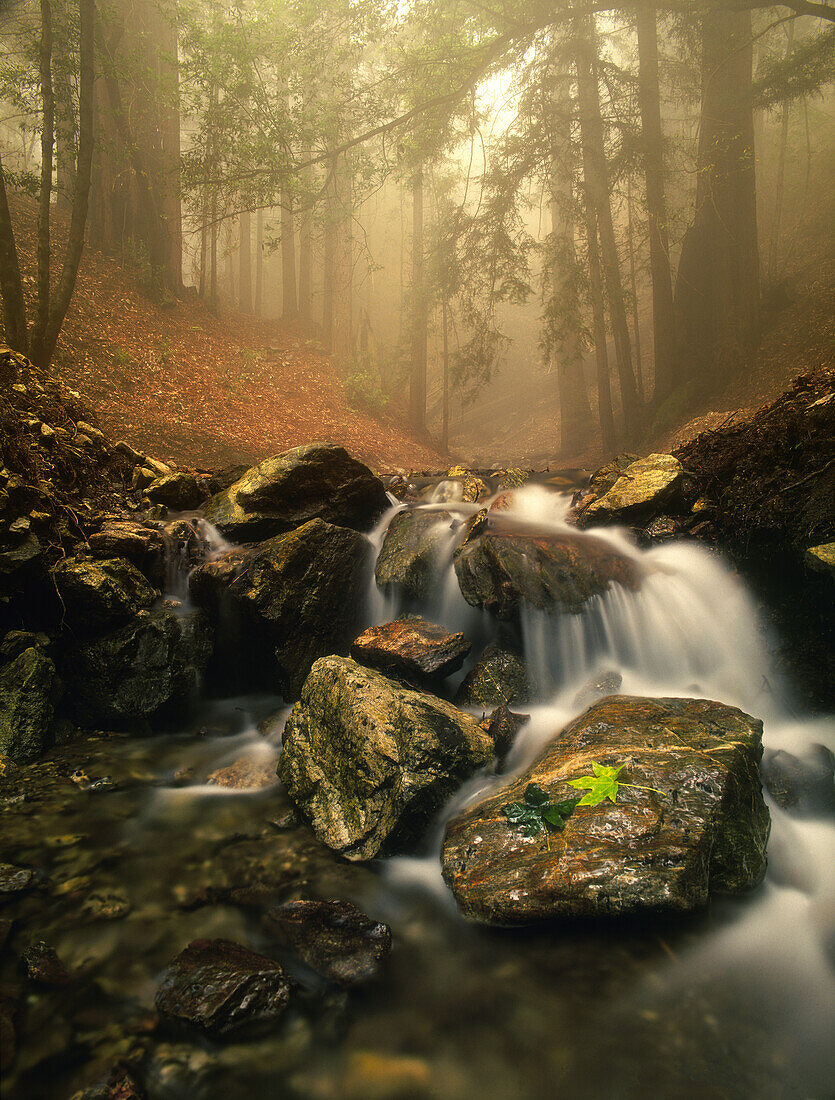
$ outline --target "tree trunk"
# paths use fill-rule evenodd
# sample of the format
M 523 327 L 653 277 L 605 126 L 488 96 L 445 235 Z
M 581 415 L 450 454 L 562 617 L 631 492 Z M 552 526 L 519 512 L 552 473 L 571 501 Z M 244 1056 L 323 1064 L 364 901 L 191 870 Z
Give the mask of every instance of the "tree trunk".
M 240 214 L 239 225 L 240 240 L 239 245 L 239 308 L 242 313 L 251 314 L 253 309 L 252 294 L 251 222 L 251 215 L 247 210 Z
M 675 327 L 671 270 L 670 266 L 663 164 L 663 146 L 658 69 L 658 53 L 656 11 L 651 3 L 637 5 L 636 16 L 639 60 L 639 91 L 642 125 L 642 133 L 653 301 L 654 381 L 654 399 L 657 404 L 669 396 L 676 382 L 675 369 Z
M 312 212 L 309 208 L 304 211 L 299 228 L 299 259 L 298 282 L 298 310 L 299 318 L 305 326 L 309 326 L 311 319 L 312 293 L 311 285 L 312 275 Z M 305 184 L 310 184 L 310 169 L 306 169 L 304 179 Z M 309 156 L 309 151 L 305 151 L 305 157 Z
M 756 219 L 756 190 L 753 130 L 751 12 L 714 10 L 702 17 L 702 104 L 697 166 L 697 185 L 694 220 L 684 237 L 676 287 L 676 317 L 679 358 L 685 376 L 697 391 L 710 392 L 749 365 L 759 336 L 759 255 Z
M 775 195 L 775 206 L 770 239 L 768 265 L 768 277 L 772 282 L 776 276 L 781 224 L 784 189 L 785 167 L 790 111 L 790 102 L 785 100 L 782 107 L 781 127 Z M 785 56 L 786 62 L 790 58 L 794 41 L 795 22 L 791 21 L 789 25 Z
M 595 28 L 592 19 L 583 17 L 575 20 L 576 40 L 576 68 L 585 189 L 596 215 L 604 273 L 614 336 L 625 433 L 631 438 L 637 430 L 639 414 L 628 325 L 613 222 L 598 84 L 598 59 Z
M 570 82 L 560 76 L 556 83 L 554 102 L 555 110 L 554 129 L 557 133 L 565 126 L 565 139 L 554 141 L 550 170 L 550 201 L 551 235 L 549 254 L 549 296 L 545 316 L 545 341 L 551 365 L 557 374 L 561 417 L 561 452 L 574 454 L 588 442 L 592 421 L 583 367 L 583 340 L 577 287 L 578 283 L 574 235 L 573 196 L 574 167 L 569 128 L 571 119 Z
M 352 222 L 352 184 L 350 167 L 345 153 L 337 158 L 331 182 L 335 223 L 333 227 L 333 258 L 332 277 L 333 299 L 331 341 L 331 353 L 334 364 L 341 370 L 349 367 L 353 358 L 353 245 Z
M 409 417 L 412 427 L 419 431 L 425 430 L 427 375 L 427 314 L 424 281 L 424 246 L 423 173 L 420 167 L 414 174 L 412 182 L 413 212 L 412 239 L 412 281 L 411 290 L 412 312 L 412 342 L 409 411 Z
M 77 152 L 77 123 L 73 95 L 72 62 L 67 49 L 74 37 L 67 17 L 69 13 L 65 10 L 59 10 L 59 19 L 55 44 L 59 52 L 59 63 L 54 73 L 56 160 L 56 208 L 69 213 L 72 207 L 72 198 L 75 186 L 75 167 Z
M 598 401 L 598 412 L 601 431 L 601 440 L 605 457 L 613 455 L 616 447 L 616 438 L 612 406 L 610 374 L 605 317 L 605 309 L 597 232 L 596 215 L 587 200 L 585 204 L 589 278 L 589 292 L 592 305 Z
M 627 245 L 629 256 L 630 281 L 633 315 L 633 324 L 635 359 L 636 386 L 639 403 L 644 404 L 644 389 L 642 361 L 638 295 L 633 227 L 633 210 L 631 180 L 627 174 Z
M 6 341 L 11 348 L 24 354 L 28 354 L 28 339 L 25 304 L 23 296 L 21 275 L 5 185 L 5 178 L 0 158 L 0 292 L 2 299 L 4 331 Z
M 255 314 L 260 319 L 263 315 L 263 259 L 264 237 L 264 214 L 263 209 L 259 208 L 256 221 L 256 250 L 255 273 L 255 300 L 254 304 Z
M 281 246 L 282 268 L 282 315 L 285 320 L 294 320 L 298 313 L 298 304 L 296 276 L 295 223 L 292 194 L 284 190 L 281 199 Z
M 449 449 L 449 358 L 448 335 L 448 300 L 444 294 L 442 305 L 442 338 L 443 392 L 441 449 L 446 454 Z
M 37 307 L 31 342 L 33 360 L 40 365 L 43 359 L 44 347 L 50 304 L 50 208 L 52 188 L 54 137 L 54 100 L 52 82 L 52 14 L 50 0 L 40 0 L 41 22 L 41 34 L 39 54 L 39 75 L 43 114 L 41 137 L 41 166 L 37 232 Z

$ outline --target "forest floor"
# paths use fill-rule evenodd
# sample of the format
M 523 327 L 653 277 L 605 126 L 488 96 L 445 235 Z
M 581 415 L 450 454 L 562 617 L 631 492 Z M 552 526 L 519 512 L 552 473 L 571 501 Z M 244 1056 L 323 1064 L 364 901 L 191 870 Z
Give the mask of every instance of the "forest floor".
M 193 294 L 161 307 L 142 288 L 136 273 L 88 246 L 84 253 L 73 300 L 62 331 L 52 373 L 79 392 L 96 410 L 104 430 L 147 453 L 184 464 L 208 469 L 257 460 L 312 441 L 337 442 L 378 471 L 421 468 L 439 470 L 451 464 L 426 441 L 415 439 L 392 416 L 377 417 L 350 405 L 341 378 L 320 346 L 293 327 L 232 313 L 214 314 Z M 33 201 L 16 195 L 11 200 L 28 309 L 34 305 L 36 205 Z M 67 224 L 53 211 L 53 252 L 61 257 Z

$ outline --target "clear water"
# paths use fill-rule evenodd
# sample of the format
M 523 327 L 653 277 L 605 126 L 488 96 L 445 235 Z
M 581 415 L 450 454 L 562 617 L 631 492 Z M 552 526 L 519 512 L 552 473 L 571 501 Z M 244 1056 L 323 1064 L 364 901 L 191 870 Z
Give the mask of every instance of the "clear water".
M 137 1053 L 150 1097 L 436 1097 L 454 1100 L 556 1097 L 796 1097 L 817 1100 L 832 1096 L 835 1019 L 835 884 L 832 819 L 791 816 L 773 805 L 767 881 L 749 896 L 714 900 L 708 911 L 688 917 L 494 931 L 462 921 L 440 877 L 438 853 L 445 816 L 525 768 L 576 712 L 575 693 L 596 671 L 620 671 L 627 694 L 708 696 L 741 707 L 765 722 L 765 745 L 801 754 L 814 743 L 835 747 L 835 725 L 828 719 L 803 717 L 770 662 L 770 650 L 749 592 L 718 556 L 680 542 L 641 552 L 619 531 L 601 534 L 635 559 L 644 576 L 639 593 L 612 590 L 575 617 L 528 616 L 522 624 L 526 656 L 543 690 L 512 752 L 506 777 L 477 777 L 464 786 L 427 834 L 425 855 L 359 867 L 334 860 L 303 826 L 286 828 L 287 798 L 278 786 L 232 792 L 206 783 L 210 773 L 242 757 L 270 772 L 278 755 L 283 711 L 278 700 L 252 697 L 213 703 L 181 734 L 151 739 L 109 738 L 57 751 L 51 761 L 32 769 L 31 801 L 4 806 L 3 858 L 40 867 L 50 875 L 50 887 L 2 911 L 20 921 L 16 935 L 49 940 L 78 980 L 67 990 L 28 994 L 18 1066 L 7 1080 L 9 1097 L 66 1097 L 127 1052 Z M 383 979 L 351 999 L 321 993 L 305 974 L 298 1004 L 276 1035 L 254 1042 L 217 1046 L 148 1032 L 156 983 L 168 960 L 194 937 L 222 936 L 274 952 L 257 903 L 233 902 L 230 887 L 269 882 L 277 897 L 347 897 L 392 926 L 395 947 Z M 440 582 L 423 612 L 483 644 L 494 628 L 488 617 L 463 603 L 454 581 L 453 534 L 439 552 Z M 556 531 L 565 529 L 566 498 L 538 487 L 516 494 L 514 512 L 496 514 L 496 522 Z M 82 910 L 90 895 L 110 891 L 125 898 L 130 910 L 120 920 L 91 920 Z M 396 599 L 380 595 L 369 580 L 368 622 L 386 621 L 400 610 Z M 78 768 L 114 780 L 109 790 L 85 791 L 68 777 Z M 379 548 L 395 505 L 370 539 Z M 442 507 L 469 515 L 473 508 L 446 501 Z

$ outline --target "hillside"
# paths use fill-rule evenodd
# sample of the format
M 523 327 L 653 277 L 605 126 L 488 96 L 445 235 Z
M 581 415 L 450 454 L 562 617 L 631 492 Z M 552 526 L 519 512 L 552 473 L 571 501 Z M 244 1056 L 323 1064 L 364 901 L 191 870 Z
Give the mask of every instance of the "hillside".
M 62 332 L 53 368 L 56 375 L 83 395 L 96 408 L 104 430 L 142 450 L 179 462 L 207 468 L 252 461 L 315 440 L 335 441 L 378 470 L 399 467 L 440 469 L 449 463 L 425 443 L 409 436 L 392 417 L 377 418 L 349 405 L 341 379 L 322 350 L 298 331 L 238 314 L 213 315 L 194 294 L 161 308 L 142 290 L 136 275 L 112 258 L 86 248 L 73 301 Z M 35 202 L 18 196 L 11 200 L 26 293 L 35 293 Z M 53 250 L 60 257 L 66 225 L 53 211 Z

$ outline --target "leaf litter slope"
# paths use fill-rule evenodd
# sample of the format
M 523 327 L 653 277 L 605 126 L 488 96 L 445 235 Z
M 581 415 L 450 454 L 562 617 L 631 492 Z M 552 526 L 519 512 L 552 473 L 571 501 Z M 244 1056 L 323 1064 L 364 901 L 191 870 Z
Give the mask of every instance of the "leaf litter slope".
M 274 321 L 263 321 L 233 313 L 215 317 L 194 295 L 160 308 L 141 289 L 134 274 L 113 259 L 87 247 L 84 254 L 75 293 L 59 343 L 53 372 L 92 402 L 106 431 L 144 451 L 189 465 L 212 468 L 240 462 L 252 462 L 305 443 L 325 440 L 338 443 L 379 471 L 394 467 L 440 469 L 450 463 L 389 417 L 377 418 L 349 406 L 340 378 L 326 354 L 300 332 Z M 14 213 L 29 309 L 33 308 L 35 284 L 35 207 L 30 200 L 16 198 Z M 53 210 L 55 256 L 61 256 L 66 224 Z

